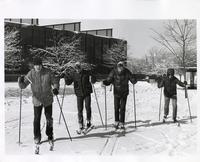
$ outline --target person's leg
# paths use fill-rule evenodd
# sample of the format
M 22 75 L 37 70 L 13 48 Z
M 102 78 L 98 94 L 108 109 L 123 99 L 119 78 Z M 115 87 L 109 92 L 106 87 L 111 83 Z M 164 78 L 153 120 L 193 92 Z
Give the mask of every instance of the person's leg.
M 85 97 L 85 106 L 86 110 L 87 122 L 87 127 L 90 127 L 91 125 L 91 96 L 89 95 Z
M 78 114 L 78 118 L 79 128 L 83 129 L 82 128 L 84 127 L 83 118 L 83 102 L 84 98 L 79 96 L 77 96 L 77 104 Z
M 170 98 L 165 96 L 164 99 L 165 99 L 164 108 L 164 118 L 168 118 L 167 117 L 169 113 L 169 106 Z
M 174 122 L 176 122 L 177 112 L 177 97 L 175 94 L 172 98 L 172 102 L 173 112 L 173 118 Z
M 42 106 L 36 106 L 38 107 L 34 106 L 34 119 L 33 124 L 34 130 L 33 128 L 34 132 L 34 137 L 35 143 L 40 143 L 41 139 L 40 124 L 41 117 L 42 107 L 44 106 L 40 105 Z
M 119 116 L 120 102 L 120 98 L 118 96 L 114 96 L 114 105 L 115 119 L 115 124 L 118 128 L 119 120 Z
M 127 96 L 123 96 L 122 98 L 121 96 L 120 103 L 120 122 L 123 126 L 125 122 L 125 116 L 126 106 Z
M 46 107 L 44 107 L 46 119 L 46 135 L 48 136 L 48 140 L 53 140 L 53 125 L 52 110 L 52 104 Z

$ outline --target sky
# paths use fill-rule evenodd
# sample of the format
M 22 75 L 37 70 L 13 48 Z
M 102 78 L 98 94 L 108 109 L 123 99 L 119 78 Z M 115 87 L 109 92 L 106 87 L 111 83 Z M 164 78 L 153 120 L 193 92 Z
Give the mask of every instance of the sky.
M 109 28 L 113 28 L 113 37 L 116 38 L 127 40 L 128 44 L 128 52 L 127 52 L 129 57 L 140 58 L 141 58 L 148 54 L 149 49 L 155 46 L 160 47 L 160 46 L 156 41 L 151 38 L 154 34 L 151 30 L 151 28 L 152 28 L 159 32 L 163 32 L 164 31 L 163 27 L 163 23 L 167 21 L 168 20 L 122 20 L 118 19 L 114 20 L 90 19 L 77 20 L 73 19 L 69 20 L 70 19 L 63 20 L 65 19 L 39 19 L 39 25 L 55 24 L 60 23 L 77 22 L 81 22 L 81 30 L 89 30 L 96 29 Z

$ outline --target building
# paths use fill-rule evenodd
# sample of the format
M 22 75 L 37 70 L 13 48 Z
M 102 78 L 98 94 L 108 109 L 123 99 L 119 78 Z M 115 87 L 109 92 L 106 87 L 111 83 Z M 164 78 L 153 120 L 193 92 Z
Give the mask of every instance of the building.
M 11 31 L 13 32 L 13 30 L 17 31 L 20 43 L 21 49 L 21 54 L 17 54 L 24 59 L 22 60 L 27 60 L 27 58 L 31 57 L 30 52 L 31 48 L 45 49 L 49 47 L 59 46 L 58 45 L 59 40 L 63 39 L 67 42 L 69 42 L 73 39 L 80 39 L 80 49 L 87 57 L 87 62 L 96 66 L 96 72 L 102 75 L 108 74 L 111 69 L 115 63 L 112 57 L 112 49 L 117 47 L 116 44 L 121 44 L 122 48 L 118 53 L 114 53 L 114 55 L 119 57 L 123 56 L 127 56 L 127 41 L 119 39 L 112 38 L 112 29 L 104 29 L 88 31 L 81 31 L 81 24 L 80 22 L 60 24 L 49 25 L 43 26 L 39 26 L 38 19 L 5 19 L 5 35 Z M 5 61 L 5 71 L 6 77 L 11 74 L 14 75 L 17 73 L 26 73 L 28 69 L 27 62 L 19 63 L 21 58 L 16 58 L 16 63 L 14 64 L 6 58 Z M 12 51 L 5 51 L 5 56 L 10 52 L 12 53 Z

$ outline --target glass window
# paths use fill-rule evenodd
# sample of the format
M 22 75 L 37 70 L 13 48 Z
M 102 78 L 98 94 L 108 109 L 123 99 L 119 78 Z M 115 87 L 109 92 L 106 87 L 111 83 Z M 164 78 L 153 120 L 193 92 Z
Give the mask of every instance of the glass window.
M 75 26 L 75 31 L 80 31 L 80 23 L 76 23 Z

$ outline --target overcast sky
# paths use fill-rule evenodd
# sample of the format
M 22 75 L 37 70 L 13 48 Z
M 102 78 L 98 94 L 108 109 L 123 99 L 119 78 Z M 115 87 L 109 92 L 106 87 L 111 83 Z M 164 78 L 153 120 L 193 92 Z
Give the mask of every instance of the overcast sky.
M 158 31 L 162 32 L 163 30 L 163 26 L 164 20 L 85 20 L 87 19 L 81 20 L 76 20 L 52 19 L 39 19 L 39 23 L 40 25 L 53 24 L 59 23 L 76 22 L 81 22 L 81 30 L 99 29 L 104 28 L 113 28 L 113 37 L 122 39 L 127 40 L 128 44 L 128 55 L 132 57 L 138 57 L 136 58 L 142 57 L 147 54 L 148 54 L 148 50 L 152 47 L 156 46 L 160 47 L 161 46 L 150 37 L 154 34 L 149 28 L 153 28 Z

